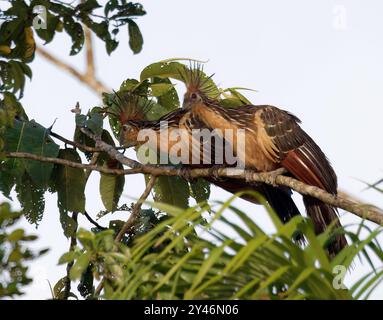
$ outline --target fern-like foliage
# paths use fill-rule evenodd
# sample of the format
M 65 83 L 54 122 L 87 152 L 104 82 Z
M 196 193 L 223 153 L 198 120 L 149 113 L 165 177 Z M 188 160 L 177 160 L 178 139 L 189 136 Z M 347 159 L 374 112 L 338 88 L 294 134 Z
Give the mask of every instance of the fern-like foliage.
M 312 221 L 299 215 L 286 224 L 282 224 L 273 211 L 267 208 L 276 231 L 270 235 L 260 228 L 247 214 L 231 205 L 234 196 L 224 203 L 217 203 L 212 207 L 200 205 L 183 210 L 167 204 L 153 203 L 152 206 L 168 213 L 169 218 L 163 220 L 151 230 L 136 239 L 130 248 L 121 245 L 118 253 L 102 253 L 106 261 L 110 261 L 105 282 L 104 298 L 111 299 L 309 299 L 367 299 L 383 278 L 382 273 L 383 252 L 376 239 L 383 229 L 371 230 L 362 222 L 356 232 L 347 231 L 350 226 L 338 231 L 344 232 L 350 237 L 350 246 L 344 249 L 332 261 L 328 258 L 325 248 L 330 236 L 329 232 L 315 237 Z M 342 281 L 347 272 L 353 272 L 352 265 L 355 258 L 360 255 L 371 257 L 376 254 L 380 265 L 371 264 L 371 272 L 365 275 L 350 288 L 345 287 Z M 306 240 L 304 245 L 297 243 L 294 239 L 297 232 L 302 233 Z M 118 256 L 118 272 L 114 275 L 111 263 Z M 361 231 L 365 229 L 369 230 L 369 236 L 364 239 L 360 238 Z M 90 257 L 98 255 L 89 248 L 84 254 Z M 97 261 L 89 261 L 97 267 Z M 113 236 L 106 232 L 107 237 Z

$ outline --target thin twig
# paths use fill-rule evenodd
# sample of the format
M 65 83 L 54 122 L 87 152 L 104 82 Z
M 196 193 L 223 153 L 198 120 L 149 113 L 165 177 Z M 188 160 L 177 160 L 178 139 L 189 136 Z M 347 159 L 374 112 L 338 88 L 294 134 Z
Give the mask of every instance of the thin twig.
M 107 228 L 100 225 L 87 213 L 87 212 L 86 210 L 83 214 L 91 224 L 92 224 L 96 227 L 101 230 L 106 230 Z
M 102 150 L 98 148 L 85 145 L 82 144 L 75 141 L 72 141 L 52 131 L 49 131 L 49 135 L 61 141 L 65 144 L 70 145 L 82 151 L 85 151 L 93 153 L 94 152 L 101 152 Z M 118 150 L 125 150 L 126 148 L 122 146 L 116 146 L 115 149 Z
M 49 135 L 61 141 L 65 144 L 73 146 L 77 148 L 82 151 L 93 152 L 98 152 L 102 151 L 100 149 L 84 145 L 74 141 L 69 140 L 54 132 L 51 131 L 50 130 Z

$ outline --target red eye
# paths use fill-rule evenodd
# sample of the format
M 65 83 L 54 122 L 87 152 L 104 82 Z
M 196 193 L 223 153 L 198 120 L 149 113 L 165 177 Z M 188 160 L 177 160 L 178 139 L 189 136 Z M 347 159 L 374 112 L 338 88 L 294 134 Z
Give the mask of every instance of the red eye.
M 124 125 L 123 127 L 122 127 L 124 132 L 126 132 L 128 128 L 126 128 L 128 127 Z
M 192 93 L 191 95 L 191 99 L 194 100 L 198 99 L 197 98 L 197 94 L 196 93 Z

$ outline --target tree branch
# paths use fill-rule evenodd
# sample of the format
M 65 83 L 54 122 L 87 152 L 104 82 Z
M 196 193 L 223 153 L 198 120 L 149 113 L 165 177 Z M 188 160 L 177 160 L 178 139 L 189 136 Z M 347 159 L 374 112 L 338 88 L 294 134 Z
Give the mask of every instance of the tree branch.
M 111 89 L 105 85 L 99 80 L 90 74 L 87 73 L 83 74 L 76 69 L 72 66 L 64 62 L 47 51 L 41 47 L 37 46 L 36 51 L 42 56 L 56 66 L 61 69 L 67 72 L 94 91 L 100 96 L 103 92 L 111 92 Z
M 9 158 L 16 158 L 34 160 L 40 161 L 42 162 L 58 164 L 74 168 L 77 168 L 86 170 L 97 171 L 101 173 L 117 175 L 121 175 L 135 173 L 139 171 L 135 170 L 127 169 L 129 170 L 113 169 L 103 167 L 93 164 L 84 164 L 63 159 L 58 158 L 48 157 L 38 155 L 24 152 L 9 152 L 5 154 Z
M 85 35 L 86 53 L 86 67 L 87 67 L 85 75 L 90 78 L 94 78 L 96 77 L 95 70 L 94 57 L 93 50 L 92 35 L 90 30 L 86 27 L 84 27 L 85 31 Z
M 258 182 L 274 185 L 274 184 L 288 187 L 301 194 L 311 196 L 331 205 L 345 210 L 367 220 L 383 225 L 383 212 L 374 206 L 353 201 L 339 195 L 335 196 L 319 188 L 312 186 L 306 184 L 293 178 L 282 175 L 278 175 L 274 172 L 264 172 L 260 173 L 253 170 L 247 170 L 232 168 L 204 168 L 192 169 L 178 168 L 171 166 L 164 166 L 144 165 L 134 160 L 127 158 L 113 147 L 100 140 L 96 140 L 96 144 L 102 151 L 107 152 L 110 157 L 131 168 L 132 169 L 111 169 L 93 165 L 77 163 L 62 159 L 52 158 L 21 152 L 10 152 L 5 155 L 11 158 L 21 158 L 53 163 L 89 170 L 98 171 L 103 173 L 119 175 L 125 175 L 141 173 L 148 174 L 155 176 L 180 176 L 184 178 L 198 178 L 209 177 L 213 175 L 219 177 L 228 177 L 247 181 L 253 183 Z M 90 133 L 91 138 L 100 139 Z

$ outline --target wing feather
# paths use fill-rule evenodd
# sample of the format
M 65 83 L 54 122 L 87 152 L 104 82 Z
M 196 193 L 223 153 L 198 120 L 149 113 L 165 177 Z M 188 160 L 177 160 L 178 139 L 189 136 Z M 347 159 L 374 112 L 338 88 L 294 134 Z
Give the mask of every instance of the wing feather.
M 263 123 L 263 127 L 268 135 L 268 137 L 279 152 L 277 160 L 294 176 L 307 184 L 321 188 L 332 194 L 337 194 L 337 180 L 336 175 L 330 163 L 320 148 L 298 124 L 300 120 L 288 112 L 269 106 L 263 108 L 259 111 L 259 115 Z M 320 234 L 329 226 L 333 224 L 336 229 L 341 227 L 336 208 L 326 204 L 317 199 L 307 196 L 303 197 L 307 213 L 312 219 L 314 223 L 316 233 Z M 329 243 L 327 248 L 330 255 L 332 257 L 348 244 L 344 234 L 335 234 L 334 240 Z M 267 137 L 263 137 L 263 140 L 267 141 Z M 263 148 L 267 149 L 267 145 Z
M 261 141 L 268 141 L 263 143 L 263 147 L 269 155 L 279 162 L 297 178 L 308 184 L 319 187 L 331 193 L 335 194 L 337 189 L 337 181 L 335 173 L 328 160 L 320 148 L 305 132 L 299 125 L 300 120 L 290 113 L 271 106 L 266 106 L 259 111 L 258 121 L 262 120 L 264 129 L 267 136 L 262 135 Z M 277 158 L 274 157 L 277 152 Z

